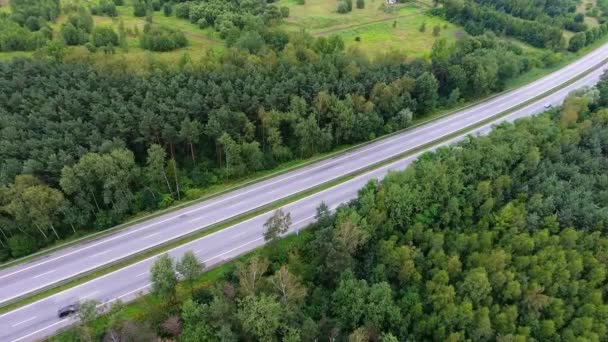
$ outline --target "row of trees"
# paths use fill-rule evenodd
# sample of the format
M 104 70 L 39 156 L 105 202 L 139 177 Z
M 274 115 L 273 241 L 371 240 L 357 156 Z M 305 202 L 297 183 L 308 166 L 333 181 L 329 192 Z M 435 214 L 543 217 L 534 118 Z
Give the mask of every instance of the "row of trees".
M 449 0 L 444 2 L 444 7 L 432 10 L 439 15 L 445 15 L 447 19 L 462 25 L 468 33 L 475 35 L 481 34 L 489 30 L 515 37 L 534 46 L 549 48 L 556 50 L 566 48 L 570 51 L 575 52 L 587 45 L 591 44 L 608 33 L 608 23 L 603 22 L 599 27 L 588 27 L 584 22 L 585 15 L 581 13 L 575 15 L 576 7 L 576 2 L 572 1 L 552 2 L 528 2 L 485 0 L 473 1 Z M 577 32 L 567 43 L 563 36 L 562 29 L 566 29 Z
M 432 65 L 420 59 L 410 63 L 401 56 L 389 54 L 372 62 L 355 51 L 345 52 L 343 43 L 338 37 L 314 39 L 302 34 L 295 36 L 279 53 L 265 48 L 259 60 L 241 49 L 234 49 L 217 59 L 211 57 L 198 68 L 186 63 L 183 69 L 160 71 L 144 76 L 120 69 L 115 73 L 83 65 L 21 60 L 0 64 L 0 77 L 3 89 L 0 99 L 3 139 L 0 147 L 2 184 L 10 188 L 19 174 L 32 175 L 48 186 L 63 193 L 66 209 L 54 215 L 53 224 L 60 237 L 85 229 L 103 229 L 119 222 L 133 213 L 167 206 L 183 197 L 196 197 L 202 187 L 259 170 L 271 168 L 282 162 L 327 151 L 336 146 L 364 141 L 407 127 L 413 120 L 442 106 L 453 106 L 463 99 L 475 98 L 501 89 L 506 80 L 523 72 L 533 65 L 515 46 L 499 42 L 491 36 L 463 39 L 452 45 L 441 39 L 433 49 Z M 22 240 L 25 234 L 42 245 L 56 239 L 55 233 L 43 235 L 34 226 L 5 211 L 7 239 Z M 116 36 L 108 31 L 95 34 L 101 28 L 93 28 L 92 36 L 104 41 Z M 70 17 L 69 22 L 87 28 L 87 24 Z M 12 256 L 23 255 L 23 250 L 10 248 Z
M 560 27 L 534 20 L 527 20 L 511 16 L 503 12 L 501 12 L 489 6 L 480 6 L 473 1 L 449 0 L 444 2 L 444 8 L 433 10 L 437 14 L 445 14 L 447 19 L 463 26 L 467 32 L 474 35 L 478 35 L 483 33 L 487 30 L 512 36 L 530 44 L 536 47 L 549 48 L 556 50 L 565 47 L 565 42 Z
M 359 191 L 357 199 L 338 208 L 333 215 L 323 203 L 317 210 L 317 223 L 297 238 L 276 240 L 289 226 L 289 215 L 278 211 L 266 222 L 267 247 L 236 265 L 235 270 L 213 284 L 197 283 L 176 301 L 173 296 L 174 281 L 165 295 L 158 292 L 138 307 L 144 312 L 135 319 L 120 321 L 125 326 L 135 327 L 147 335 L 186 341 L 222 340 L 285 341 L 348 340 L 354 341 L 469 340 L 605 340 L 608 336 L 608 306 L 604 298 L 607 283 L 608 221 L 608 109 L 602 107 L 608 98 L 606 77 L 599 89 L 583 90 L 569 97 L 562 108 L 511 124 L 502 124 L 488 136 L 476 138 L 426 154 L 406 170 L 389 174 L 383 181 L 372 181 Z M 163 259 L 152 269 L 155 275 L 161 267 L 171 279 L 171 263 Z M 103 339 L 113 329 L 98 324 L 95 338 Z

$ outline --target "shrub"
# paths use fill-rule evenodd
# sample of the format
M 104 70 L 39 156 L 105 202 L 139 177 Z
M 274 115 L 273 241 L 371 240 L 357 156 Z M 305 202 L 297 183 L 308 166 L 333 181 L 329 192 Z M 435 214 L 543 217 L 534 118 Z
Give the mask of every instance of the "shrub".
M 170 29 L 152 26 L 144 34 L 141 39 L 140 44 L 143 49 L 154 51 L 168 51 L 187 46 L 188 42 L 185 36 L 181 31 L 171 30 Z
M 440 26 L 437 25 L 433 27 L 433 36 L 437 37 L 438 36 L 440 35 L 441 30 Z
M 165 3 L 163 6 L 163 14 L 167 17 L 171 16 L 172 12 L 172 7 L 169 3 Z
M 8 245 L 12 256 L 16 258 L 23 256 L 28 255 L 36 251 L 38 247 L 35 239 L 31 237 L 26 235 L 19 234 L 12 237 L 8 240 Z
M 349 12 L 348 4 L 344 1 L 340 1 L 338 4 L 337 8 L 337 12 L 341 14 L 345 14 Z
M 365 0 L 356 0 L 356 7 L 359 9 L 364 9 L 365 7 Z
M 77 28 L 71 23 L 67 23 L 62 26 L 60 30 L 61 36 L 66 45 L 72 46 L 81 45 L 87 42 L 88 39 L 85 31 Z
M 118 46 L 119 42 L 119 38 L 117 34 L 111 27 L 104 26 L 94 27 L 91 38 L 91 42 L 95 47 L 110 46 Z
M 305 5 L 305 0 L 297 0 L 297 4 L 300 5 Z
M 282 18 L 286 18 L 289 17 L 290 12 L 288 7 L 286 7 L 284 6 L 280 8 L 280 10 Z
M 184 19 L 188 19 L 190 15 L 190 7 L 188 3 L 180 3 L 175 6 L 175 13 L 176 17 Z
M 136 1 L 134 4 L 134 8 L 133 15 L 136 17 L 144 17 L 146 14 L 146 6 L 144 2 L 142 1 Z
M 572 52 L 575 52 L 579 50 L 586 45 L 586 35 L 584 32 L 580 32 L 578 33 L 577 33 L 571 37 L 569 43 L 568 50 Z

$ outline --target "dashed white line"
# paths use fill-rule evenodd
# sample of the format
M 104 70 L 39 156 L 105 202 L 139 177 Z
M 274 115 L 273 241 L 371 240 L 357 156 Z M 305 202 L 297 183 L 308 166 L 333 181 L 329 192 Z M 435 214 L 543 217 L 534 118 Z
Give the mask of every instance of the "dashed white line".
M 89 257 L 90 258 L 94 258 L 108 253 L 112 250 L 110 249 L 103 251 L 95 254 Z
M 48 271 L 40 274 L 33 277 L 32 277 L 33 279 L 38 278 L 43 276 L 54 272 L 55 271 L 54 269 L 49 271 Z
M 85 299 L 90 298 L 97 294 L 100 291 L 95 291 L 93 292 L 92 292 L 88 294 L 81 296 L 81 298 Z
M 161 233 L 160 230 L 159 232 L 153 233 L 148 235 L 143 238 L 147 239 L 153 237 Z
M 139 278 L 140 277 L 148 274 L 148 272 L 144 272 L 142 273 L 137 275 L 136 278 Z
M 23 321 L 13 324 L 12 327 L 16 327 L 23 324 L 33 320 L 37 318 L 37 316 L 32 316 L 34 317 L 31 317 Z

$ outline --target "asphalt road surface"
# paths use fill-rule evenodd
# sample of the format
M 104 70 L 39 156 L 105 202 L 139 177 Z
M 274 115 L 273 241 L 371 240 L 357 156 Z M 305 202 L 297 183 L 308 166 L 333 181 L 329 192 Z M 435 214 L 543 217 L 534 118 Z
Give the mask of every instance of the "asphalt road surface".
M 374 143 L 350 152 L 233 192 L 217 198 L 168 214 L 94 241 L 63 250 L 28 263 L 0 271 L 0 302 L 13 298 L 144 249 L 245 212 L 331 180 L 402 153 L 467 127 L 519 104 L 569 80 L 601 62 L 608 54 L 608 43 L 567 67 L 538 81 L 442 119 Z M 0 316 L 0 341 L 29 341 L 43 338 L 75 322 L 73 318 L 61 320 L 57 318 L 57 309 L 80 300 L 95 299 L 101 302 L 109 302 L 118 298 L 127 301 L 148 290 L 148 270 L 154 259 L 150 258 Z M 266 213 L 174 249 L 169 253 L 176 257 L 191 249 L 208 267 L 263 245 L 262 226 L 270 214 Z M 355 197 L 358 190 L 370 179 L 381 178 L 390 170 L 402 170 L 416 158 L 417 154 L 361 175 L 349 181 L 285 206 L 284 210 L 292 213 L 293 230 L 302 229 L 313 220 L 315 209 L 322 200 L 332 208 Z M 487 133 L 494 124 L 505 120 L 510 121 L 542 111 L 547 104 L 559 105 L 570 91 L 596 83 L 603 70 L 598 69 L 580 80 L 557 92 L 503 118 L 475 130 L 476 135 Z

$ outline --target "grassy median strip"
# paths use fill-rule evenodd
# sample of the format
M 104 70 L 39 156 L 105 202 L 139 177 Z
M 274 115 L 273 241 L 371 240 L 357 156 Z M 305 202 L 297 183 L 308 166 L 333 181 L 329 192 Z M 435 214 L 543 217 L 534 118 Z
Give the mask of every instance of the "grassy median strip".
M 551 94 L 564 88 L 588 75 L 608 62 L 608 58 L 575 77 L 543 93 L 520 104 L 465 128 L 395 156 L 315 187 L 256 209 L 242 215 L 212 226 L 207 229 L 196 231 L 186 236 L 180 237 L 123 259 L 114 263 L 106 265 L 91 271 L 55 284 L 37 293 L 4 306 L 0 310 L 0 314 L 8 312 L 22 306 L 36 301 L 122 268 L 187 243 L 201 238 L 212 233 L 237 224 L 264 213 L 284 206 L 298 200 L 338 185 L 370 171 L 425 150 L 471 131 L 510 114 Z

